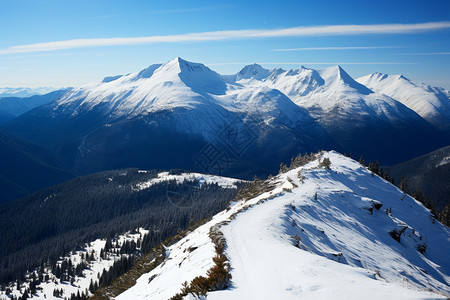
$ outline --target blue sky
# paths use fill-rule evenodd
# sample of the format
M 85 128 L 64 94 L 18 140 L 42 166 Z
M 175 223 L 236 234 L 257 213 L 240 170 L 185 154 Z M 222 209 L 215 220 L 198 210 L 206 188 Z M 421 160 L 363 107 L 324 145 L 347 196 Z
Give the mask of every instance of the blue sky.
M 410 79 L 450 88 L 450 1 L 385 0 L 331 1 L 185 1 L 92 1 L 1 0 L 0 7 L 0 86 L 77 86 L 111 75 L 135 72 L 151 64 L 164 62 L 178 56 L 191 61 L 202 62 L 221 74 L 231 74 L 239 71 L 244 65 L 256 62 L 267 68 L 297 68 L 301 65 L 314 68 L 324 68 L 338 63 L 354 78 L 374 72 L 403 74 Z

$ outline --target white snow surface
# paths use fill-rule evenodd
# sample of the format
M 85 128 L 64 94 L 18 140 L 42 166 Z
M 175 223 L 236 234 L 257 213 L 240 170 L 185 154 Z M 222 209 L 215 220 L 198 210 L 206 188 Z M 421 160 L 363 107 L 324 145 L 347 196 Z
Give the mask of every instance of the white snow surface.
M 178 183 L 183 184 L 187 180 L 191 181 L 194 180 L 198 180 L 199 187 L 205 183 L 210 184 L 217 184 L 223 188 L 237 188 L 235 183 L 243 181 L 241 180 L 226 177 L 196 173 L 183 173 L 179 175 L 170 175 L 169 172 L 162 172 L 158 174 L 158 177 L 145 182 L 141 182 L 136 185 L 135 189 L 137 191 L 149 188 L 153 185 L 160 183 L 174 180 Z
M 411 299 L 436 299 L 450 296 L 450 231 L 432 218 L 430 212 L 421 204 L 386 181 L 371 173 L 356 162 L 331 150 L 322 154 L 331 160 L 331 170 L 320 168 L 318 160 L 273 178 L 276 188 L 247 201 L 240 200 L 232 203 L 228 209 L 214 216 L 212 220 L 196 229 L 174 245 L 167 248 L 167 257 L 164 263 L 138 279 L 137 284 L 116 298 L 119 299 L 167 299 L 180 291 L 182 283 L 200 275 L 206 276 L 206 272 L 213 264 L 214 246 L 208 236 L 210 228 L 224 221 L 230 221 L 221 227 L 227 242 L 226 254 L 230 261 L 232 278 L 229 289 L 207 293 L 207 299 Z M 396 241 L 388 232 L 401 231 L 400 242 Z M 240 211 L 234 219 L 230 217 Z M 185 299 L 196 298 L 190 295 Z
M 429 122 L 441 128 L 450 128 L 450 99 L 446 90 L 442 88 L 436 87 L 421 83 L 417 83 L 410 80 L 401 75 L 390 75 L 379 73 L 374 73 L 357 79 L 356 80 L 360 83 L 379 93 L 385 94 L 399 101 L 409 108 L 413 110 Z

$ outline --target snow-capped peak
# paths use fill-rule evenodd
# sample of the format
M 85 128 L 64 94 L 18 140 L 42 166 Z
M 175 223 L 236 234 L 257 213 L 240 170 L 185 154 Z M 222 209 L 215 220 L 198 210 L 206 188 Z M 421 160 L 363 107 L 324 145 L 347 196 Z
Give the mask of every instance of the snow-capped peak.
M 204 65 L 200 63 L 196 63 L 187 61 L 181 58 L 181 57 L 177 57 L 164 64 L 160 65 L 162 67 L 157 71 L 160 72 L 168 72 L 172 71 L 184 73 L 185 72 L 191 73 L 210 72 L 214 72 Z
M 367 95 L 373 93 L 372 91 L 365 86 L 357 82 L 347 73 L 343 70 L 341 66 L 337 65 L 324 69 L 318 71 L 320 75 L 325 81 L 327 85 L 331 85 L 344 84 L 349 87 L 354 89 L 358 92 Z
M 105 77 L 102 81 L 102 83 L 108 83 L 116 80 L 122 77 L 124 75 L 116 75 L 114 76 L 109 76 Z
M 264 68 L 258 64 L 254 64 L 248 65 L 241 69 L 236 75 L 236 79 L 237 81 L 243 79 L 251 79 L 262 80 L 266 78 L 270 75 L 271 72 L 267 69 Z
M 159 67 L 161 67 L 161 64 L 155 64 L 151 65 L 147 68 L 144 69 L 137 74 L 135 78 L 137 79 L 146 78 L 150 78 Z
M 386 79 L 389 75 L 384 73 L 377 72 L 373 72 L 375 73 L 372 73 L 366 76 L 367 77 L 371 79 L 378 80 L 378 81 Z M 362 78 L 364 78 L 363 76 Z
M 413 84 L 410 80 L 403 75 L 399 74 L 395 75 L 391 75 L 383 73 L 377 72 L 375 72 L 357 79 L 357 81 L 363 81 L 370 80 L 375 81 L 392 80 L 405 80 Z

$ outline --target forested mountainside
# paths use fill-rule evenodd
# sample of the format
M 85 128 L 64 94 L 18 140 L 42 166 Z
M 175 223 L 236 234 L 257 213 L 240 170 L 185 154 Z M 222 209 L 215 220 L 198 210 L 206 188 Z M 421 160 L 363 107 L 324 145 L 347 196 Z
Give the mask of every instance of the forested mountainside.
M 107 171 L 76 178 L 63 183 L 37 192 L 27 197 L 0 205 L 0 263 L 1 267 L 0 282 L 4 283 L 23 277 L 25 271 L 49 262 L 89 242 L 99 238 L 112 238 L 116 235 L 141 227 L 148 230 L 148 246 L 152 247 L 190 225 L 223 209 L 235 196 L 242 182 L 238 180 L 192 173 L 185 173 L 176 171 L 161 173 L 154 171 L 143 171 L 136 169 L 122 169 L 124 170 Z
M 435 210 L 441 214 L 441 218 L 445 224 L 450 225 L 450 216 L 449 212 L 450 208 L 450 145 L 422 156 L 401 163 L 390 167 L 384 167 L 396 180 L 396 184 L 401 185 L 412 193 L 417 191 L 432 200 Z
M 16 137 L 0 129 L 0 203 L 6 202 L 12 200 L 22 197 L 40 189 L 68 180 L 74 176 L 65 160 L 47 148 L 31 143 Z

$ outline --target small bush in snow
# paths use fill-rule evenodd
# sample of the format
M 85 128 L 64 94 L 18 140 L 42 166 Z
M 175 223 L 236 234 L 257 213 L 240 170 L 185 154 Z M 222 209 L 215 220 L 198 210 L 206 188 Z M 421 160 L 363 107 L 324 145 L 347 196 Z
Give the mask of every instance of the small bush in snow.
M 319 163 L 319 167 L 324 167 L 326 169 L 330 169 L 331 163 L 330 159 L 327 157 L 326 157 Z
M 215 245 L 215 249 L 217 254 L 213 259 L 215 265 L 207 271 L 207 277 L 199 276 L 193 279 L 189 285 L 187 282 L 184 283 L 180 293 L 177 294 L 170 298 L 170 300 L 178 300 L 189 294 L 191 294 L 197 297 L 205 296 L 208 291 L 212 291 L 225 289 L 228 285 L 229 282 L 232 277 L 230 273 L 230 266 L 227 258 L 223 253 L 226 246 L 226 241 L 222 232 L 218 230 L 218 227 L 213 227 L 210 231 L 209 236 Z
M 300 248 L 301 237 L 297 234 L 296 234 L 292 236 L 291 235 L 292 241 L 293 239 L 294 246 Z

